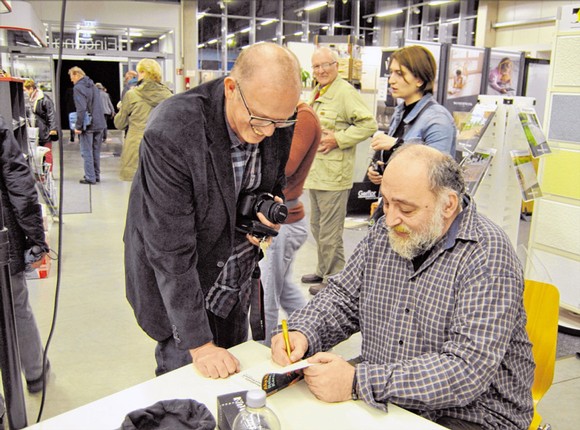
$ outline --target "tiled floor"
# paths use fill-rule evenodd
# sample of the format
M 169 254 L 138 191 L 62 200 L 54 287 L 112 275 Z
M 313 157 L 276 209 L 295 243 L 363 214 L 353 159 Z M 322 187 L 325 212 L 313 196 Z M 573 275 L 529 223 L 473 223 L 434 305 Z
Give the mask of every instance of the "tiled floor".
M 82 202 L 87 198 L 88 190 L 71 186 L 67 191 L 71 199 L 78 199 L 80 203 L 69 202 L 64 206 L 75 212 L 92 209 L 91 213 L 64 214 L 62 231 L 61 271 L 58 306 L 55 306 L 57 267 L 54 263 L 48 279 L 28 281 L 31 300 L 44 342 L 47 338 L 55 309 L 57 316 L 49 353 L 53 373 L 50 378 L 42 418 L 46 419 L 154 377 L 154 342 L 141 331 L 125 298 L 123 276 L 122 235 L 130 183 L 118 180 L 119 158 L 112 156 L 112 152 L 119 149 L 119 144 L 109 144 L 103 149 L 106 155 L 102 160 L 102 182 L 91 189 L 91 205 Z M 580 420 L 580 359 L 567 358 L 557 361 L 554 382 L 549 392 L 539 405 L 539 411 L 555 430 L 577 430 Z M 82 177 L 81 159 L 76 144 L 65 144 L 65 177 L 73 183 Z M 314 241 L 311 237 L 298 254 L 294 277 L 312 271 L 316 253 Z M 344 236 L 347 256 L 351 253 L 356 243 L 364 234 L 365 226 L 356 228 L 356 221 L 350 221 Z M 36 422 L 40 405 L 40 396 L 25 394 L 29 425 Z M 52 248 L 57 250 L 58 234 L 57 225 L 53 225 L 50 235 Z M 114 142 L 119 142 L 119 132 L 112 132 Z M 303 292 L 308 297 L 307 286 Z

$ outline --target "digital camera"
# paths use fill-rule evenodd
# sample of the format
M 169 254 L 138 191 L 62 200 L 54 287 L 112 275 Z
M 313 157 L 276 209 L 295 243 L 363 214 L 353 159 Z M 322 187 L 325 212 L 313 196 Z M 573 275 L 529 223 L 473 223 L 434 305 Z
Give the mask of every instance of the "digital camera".
M 259 221 L 257 216 L 258 212 L 262 213 L 270 222 L 278 224 L 284 222 L 288 215 L 288 208 L 283 204 L 276 202 L 271 194 L 267 193 L 256 194 L 252 193 L 241 194 L 237 207 L 237 229 L 242 232 L 247 233 L 259 238 L 263 238 L 269 236 L 276 236 L 279 232 L 263 224 Z

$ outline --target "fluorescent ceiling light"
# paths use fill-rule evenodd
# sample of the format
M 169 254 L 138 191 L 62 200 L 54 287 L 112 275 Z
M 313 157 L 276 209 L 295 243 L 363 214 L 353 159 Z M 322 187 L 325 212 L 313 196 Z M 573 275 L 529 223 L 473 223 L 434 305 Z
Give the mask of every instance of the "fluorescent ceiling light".
M 403 9 L 392 9 L 394 10 L 389 10 L 377 13 L 376 17 L 384 17 L 391 16 L 399 14 L 403 12 Z
M 240 29 L 240 33 L 248 33 L 251 29 L 251 27 L 247 27 L 241 30 Z
M 198 43 L 197 48 L 202 48 L 206 45 L 203 43 L 199 44 Z
M 327 2 L 325 1 L 321 1 L 319 2 L 312 3 L 310 4 L 305 6 L 304 9 L 306 11 L 310 11 L 323 7 L 327 5 Z
M 299 32 L 295 32 L 294 35 L 295 36 L 300 36 L 304 34 L 303 31 L 297 31 Z
M 206 17 L 206 13 L 204 12 L 200 13 L 197 16 L 197 20 L 201 20 L 205 15 Z
M 159 39 L 160 40 L 162 40 L 166 38 L 166 34 L 164 34 L 160 36 Z
M 430 6 L 436 6 L 441 5 L 452 2 L 454 0 L 434 0 L 430 2 L 427 4 Z
M 151 44 L 157 44 L 158 42 L 158 40 L 156 39 L 154 40 L 153 41 L 152 39 Z
M 214 44 L 218 42 L 218 39 L 213 39 L 211 40 L 210 40 L 206 43 L 209 45 Z
M 148 43 L 144 45 L 144 48 L 148 48 L 152 45 L 149 43 Z
M 258 25 L 265 26 L 266 26 L 273 23 L 278 22 L 278 20 L 276 19 L 270 19 L 268 20 L 263 22 Z

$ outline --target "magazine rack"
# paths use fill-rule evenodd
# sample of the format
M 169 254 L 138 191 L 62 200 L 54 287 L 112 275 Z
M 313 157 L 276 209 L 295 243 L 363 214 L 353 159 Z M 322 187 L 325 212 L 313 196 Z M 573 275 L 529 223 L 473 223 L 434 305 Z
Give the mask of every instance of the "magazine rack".
M 512 97 L 480 95 L 477 102 L 488 105 L 494 104 L 497 106 L 494 117 L 482 136 L 477 146 L 478 148 L 495 149 L 496 153 L 486 174 L 474 195 L 478 210 L 505 230 L 514 248 L 517 248 L 517 240 L 521 210 L 522 192 L 513 165 L 510 154 L 510 150 L 528 150 L 529 146 L 517 112 L 518 107 L 534 107 L 535 99 L 531 97 Z

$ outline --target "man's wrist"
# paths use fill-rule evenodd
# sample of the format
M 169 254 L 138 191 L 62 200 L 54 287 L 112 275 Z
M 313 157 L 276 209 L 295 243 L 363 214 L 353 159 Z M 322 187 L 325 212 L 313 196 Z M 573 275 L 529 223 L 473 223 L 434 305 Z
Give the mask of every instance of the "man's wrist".
M 353 376 L 353 380 L 352 387 L 351 396 L 352 400 L 359 400 L 359 398 L 357 388 L 357 379 L 356 366 L 354 366 L 355 371 Z

